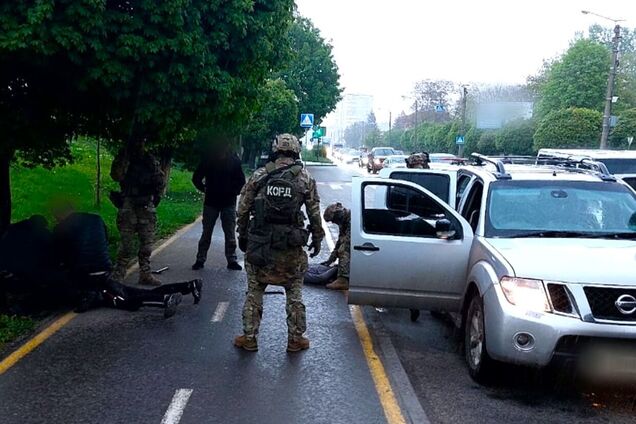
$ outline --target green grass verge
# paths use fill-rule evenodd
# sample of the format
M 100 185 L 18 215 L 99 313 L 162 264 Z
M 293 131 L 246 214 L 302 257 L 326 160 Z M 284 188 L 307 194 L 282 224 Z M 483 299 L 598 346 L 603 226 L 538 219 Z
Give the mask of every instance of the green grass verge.
M 102 150 L 102 176 L 101 205 L 96 206 L 96 145 L 92 140 L 82 139 L 72 145 L 74 160 L 72 164 L 50 170 L 40 167 L 29 169 L 16 166 L 11 169 L 13 210 L 12 217 L 14 222 L 27 218 L 34 214 L 44 215 L 52 226 L 53 222 L 49 209 L 51 199 L 62 198 L 71 200 L 80 211 L 100 213 L 108 228 L 111 257 L 115 255 L 119 240 L 119 234 L 116 227 L 116 217 L 117 211 L 108 198 L 109 191 L 118 189 L 118 185 L 109 176 L 113 156 Z M 185 225 L 194 221 L 202 211 L 202 194 L 195 189 L 191 182 L 191 173 L 174 166 L 171 172 L 168 191 L 158 208 L 158 218 L 157 239 L 166 238 Z M 30 318 L 0 316 L 0 346 L 31 330 L 35 324 Z
M 332 163 L 332 161 L 326 157 L 326 152 L 324 149 L 320 149 L 315 147 L 315 148 L 311 150 L 303 149 L 301 154 L 303 161 L 311 162 L 326 163 Z
M 118 185 L 109 177 L 112 155 L 102 152 L 102 182 L 100 207 L 96 205 L 96 146 L 91 140 L 81 140 L 73 144 L 74 163 L 50 170 L 39 167 L 31 169 L 16 167 L 12 169 L 13 213 L 13 221 L 24 219 L 34 214 L 44 215 L 52 225 L 52 218 L 48 209 L 50 199 L 64 198 L 72 201 L 80 211 L 99 213 L 107 224 L 112 256 L 119 241 L 119 234 L 116 227 L 116 217 L 117 211 L 108 198 L 110 190 L 118 190 Z M 158 208 L 158 219 L 157 238 L 161 239 L 169 236 L 181 227 L 194 221 L 201 212 L 202 206 L 202 194 L 195 189 L 191 182 L 191 173 L 176 166 L 171 171 L 168 192 Z
M 2 349 L 5 344 L 33 330 L 36 323 L 31 318 L 23 317 L 0 315 L 0 349 Z

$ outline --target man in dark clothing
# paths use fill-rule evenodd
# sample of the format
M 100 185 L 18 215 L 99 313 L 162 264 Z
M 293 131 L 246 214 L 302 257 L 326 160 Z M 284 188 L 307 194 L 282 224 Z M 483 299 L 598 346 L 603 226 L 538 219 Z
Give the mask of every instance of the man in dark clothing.
M 64 286 L 65 279 L 52 257 L 53 249 L 51 233 L 48 229 L 48 224 L 45 218 L 39 215 L 35 215 L 30 218 L 10 225 L 7 230 L 0 239 L 0 308 L 6 308 L 14 313 L 28 311 L 37 311 L 57 303 L 61 296 Z
M 202 284 L 200 280 L 164 285 L 151 290 L 139 289 L 123 285 L 110 277 L 112 266 L 108 252 L 108 246 L 106 226 L 99 215 L 74 212 L 71 206 L 66 205 L 56 210 L 55 215 L 58 223 L 53 232 L 53 236 L 57 257 L 68 276 L 72 287 L 72 292 L 79 294 L 77 312 L 83 312 L 89 309 L 104 306 L 128 310 L 137 310 L 143 306 L 163 307 L 165 318 L 174 315 L 183 295 L 192 293 L 195 305 L 200 301 Z
M 203 230 L 198 246 L 197 258 L 191 269 L 198 270 L 203 268 L 211 242 L 214 227 L 219 216 L 220 216 L 225 239 L 225 255 L 228 263 L 227 268 L 233 270 L 241 270 L 242 268 L 237 262 L 236 249 L 237 245 L 235 232 L 236 220 L 236 200 L 245 182 L 245 177 L 241 165 L 240 159 L 227 148 L 212 153 L 208 158 L 200 163 L 193 175 L 192 181 L 196 188 L 205 193 L 203 216 Z

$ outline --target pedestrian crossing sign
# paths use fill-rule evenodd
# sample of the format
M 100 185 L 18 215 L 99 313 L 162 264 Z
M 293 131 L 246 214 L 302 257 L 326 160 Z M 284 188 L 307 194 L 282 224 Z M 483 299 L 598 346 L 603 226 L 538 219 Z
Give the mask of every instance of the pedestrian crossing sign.
M 312 128 L 314 123 L 314 116 L 315 115 L 311 114 L 306 113 L 308 114 L 301 114 L 300 121 L 300 126 L 303 128 Z
M 435 108 L 435 111 L 438 113 L 440 113 L 444 112 L 444 106 L 441 104 L 437 104 Z
M 456 137 L 456 145 L 463 145 L 465 144 L 465 140 L 464 136 L 460 135 Z

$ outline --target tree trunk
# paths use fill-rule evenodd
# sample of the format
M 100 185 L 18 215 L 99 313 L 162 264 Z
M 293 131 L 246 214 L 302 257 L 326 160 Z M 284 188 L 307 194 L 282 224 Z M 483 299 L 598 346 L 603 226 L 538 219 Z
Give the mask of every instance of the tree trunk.
M 172 160 L 173 152 L 171 148 L 165 148 L 160 151 L 160 155 L 159 159 L 160 167 L 163 172 L 165 176 L 165 183 L 164 196 L 168 192 L 169 188 L 170 181 L 170 177 L 172 166 Z
M 4 234 L 4 233 L 10 224 L 11 220 L 11 213 L 12 209 L 11 196 L 10 165 L 13 154 L 13 152 L 4 152 L 0 151 L 0 235 Z

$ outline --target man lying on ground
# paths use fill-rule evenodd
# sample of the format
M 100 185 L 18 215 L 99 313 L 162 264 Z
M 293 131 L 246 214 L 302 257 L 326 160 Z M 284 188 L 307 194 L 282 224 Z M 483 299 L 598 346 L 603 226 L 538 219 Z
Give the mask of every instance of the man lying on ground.
M 174 315 L 183 295 L 192 294 L 194 298 L 194 303 L 198 304 L 201 298 L 202 280 L 198 279 L 186 282 L 163 285 L 151 290 L 135 288 L 124 285 L 110 278 L 112 266 L 108 252 L 107 229 L 100 215 L 76 212 L 70 203 L 62 203 L 53 209 L 57 224 L 53 232 L 55 251 L 60 262 L 68 277 L 72 290 L 78 300 L 77 313 L 99 307 L 109 307 L 134 311 L 144 306 L 164 308 L 164 316 L 168 318 Z

